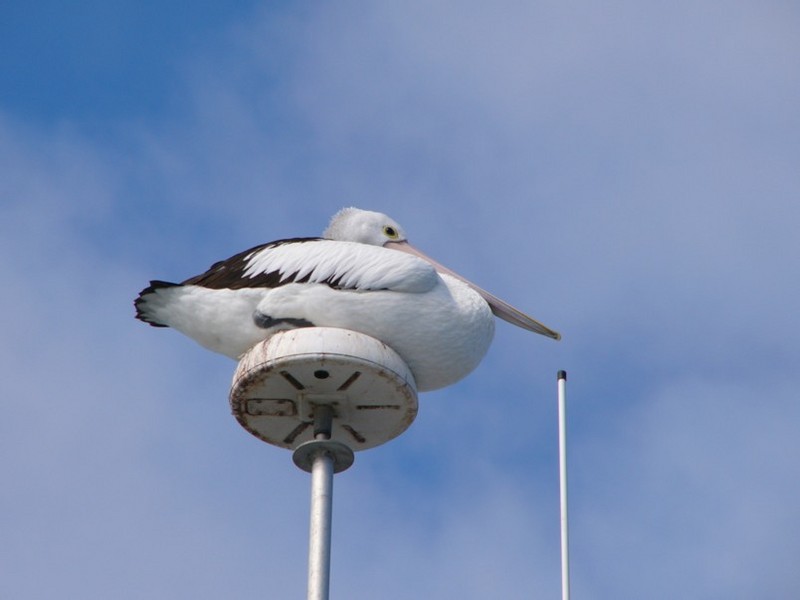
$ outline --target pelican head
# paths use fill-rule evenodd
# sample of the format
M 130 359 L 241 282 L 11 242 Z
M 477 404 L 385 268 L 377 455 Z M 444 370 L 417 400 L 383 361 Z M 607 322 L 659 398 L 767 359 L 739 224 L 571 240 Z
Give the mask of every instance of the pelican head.
M 341 210 L 334 215 L 328 227 L 323 234 L 323 238 L 340 241 L 348 241 L 380 246 L 414 255 L 430 263 L 441 274 L 446 274 L 463 282 L 484 298 L 496 316 L 516 326 L 558 340 L 562 337 L 559 333 L 549 328 L 487 291 L 429 257 L 409 244 L 404 229 L 395 221 L 385 214 L 349 207 Z
M 390 242 L 403 242 L 407 239 L 403 228 L 395 221 L 386 215 L 378 212 L 362 210 L 357 208 L 349 207 L 341 210 L 334 215 L 328 227 L 323 234 L 323 238 L 339 241 L 347 241 L 379 246 L 384 246 Z

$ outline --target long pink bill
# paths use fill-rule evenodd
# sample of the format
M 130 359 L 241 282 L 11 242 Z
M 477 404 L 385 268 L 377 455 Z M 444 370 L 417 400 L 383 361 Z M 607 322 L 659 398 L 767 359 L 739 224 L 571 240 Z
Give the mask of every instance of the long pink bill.
M 432 264 L 438 272 L 449 275 L 465 283 L 485 299 L 496 316 L 512 324 L 522 328 L 557 340 L 561 340 L 561 334 L 551 329 L 480 287 L 432 259 L 403 240 L 402 242 L 387 242 L 385 247 L 405 252 L 418 257 Z

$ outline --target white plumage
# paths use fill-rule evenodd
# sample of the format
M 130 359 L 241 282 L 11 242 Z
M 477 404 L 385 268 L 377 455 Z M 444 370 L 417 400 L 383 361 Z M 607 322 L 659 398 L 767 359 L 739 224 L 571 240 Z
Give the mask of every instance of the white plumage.
M 407 254 L 388 251 L 383 247 L 354 242 L 321 239 L 310 243 L 294 243 L 254 251 L 246 258 L 248 265 L 244 272 L 245 277 L 253 278 L 263 273 L 277 272 L 284 278 L 291 277 L 296 280 L 308 278 L 309 282 L 320 282 L 334 278 L 339 286 L 346 289 L 373 290 L 388 289 L 399 292 L 422 293 L 431 289 L 437 284 L 437 274 L 432 265 Z
M 297 238 L 269 243 L 241 253 L 180 284 L 154 281 L 136 299 L 137 318 L 153 325 L 173 327 L 209 349 L 237 359 L 251 347 L 280 330 L 305 326 L 336 327 L 358 331 L 380 340 L 395 350 L 409 364 L 420 392 L 450 385 L 470 373 L 484 356 L 493 337 L 494 323 L 492 313 L 522 327 L 559 340 L 558 334 L 413 249 L 407 242 L 402 228 L 386 215 L 347 207 L 335 215 L 322 238 Z

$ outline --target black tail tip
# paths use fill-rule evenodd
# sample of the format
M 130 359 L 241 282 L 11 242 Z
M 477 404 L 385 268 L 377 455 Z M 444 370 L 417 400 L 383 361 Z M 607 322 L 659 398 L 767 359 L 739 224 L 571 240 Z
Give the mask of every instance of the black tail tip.
M 154 327 L 168 327 L 167 325 L 153 320 L 147 315 L 147 297 L 161 289 L 180 286 L 180 284 L 158 280 L 151 280 L 149 286 L 142 290 L 134 301 L 134 306 L 136 310 L 136 318 Z

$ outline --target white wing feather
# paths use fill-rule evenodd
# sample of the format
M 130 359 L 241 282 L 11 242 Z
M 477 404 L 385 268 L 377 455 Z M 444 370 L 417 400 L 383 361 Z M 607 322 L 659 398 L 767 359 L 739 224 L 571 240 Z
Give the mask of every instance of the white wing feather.
M 295 281 L 304 280 L 314 283 L 332 281 L 344 288 L 362 290 L 375 290 L 382 289 L 413 293 L 422 293 L 434 288 L 439 278 L 434 266 L 421 259 L 405 253 L 376 246 L 352 242 L 325 240 L 314 240 L 297 243 L 287 243 L 255 251 L 245 258 L 247 265 L 243 276 L 253 278 L 265 273 L 279 272 L 282 282 L 290 278 Z

